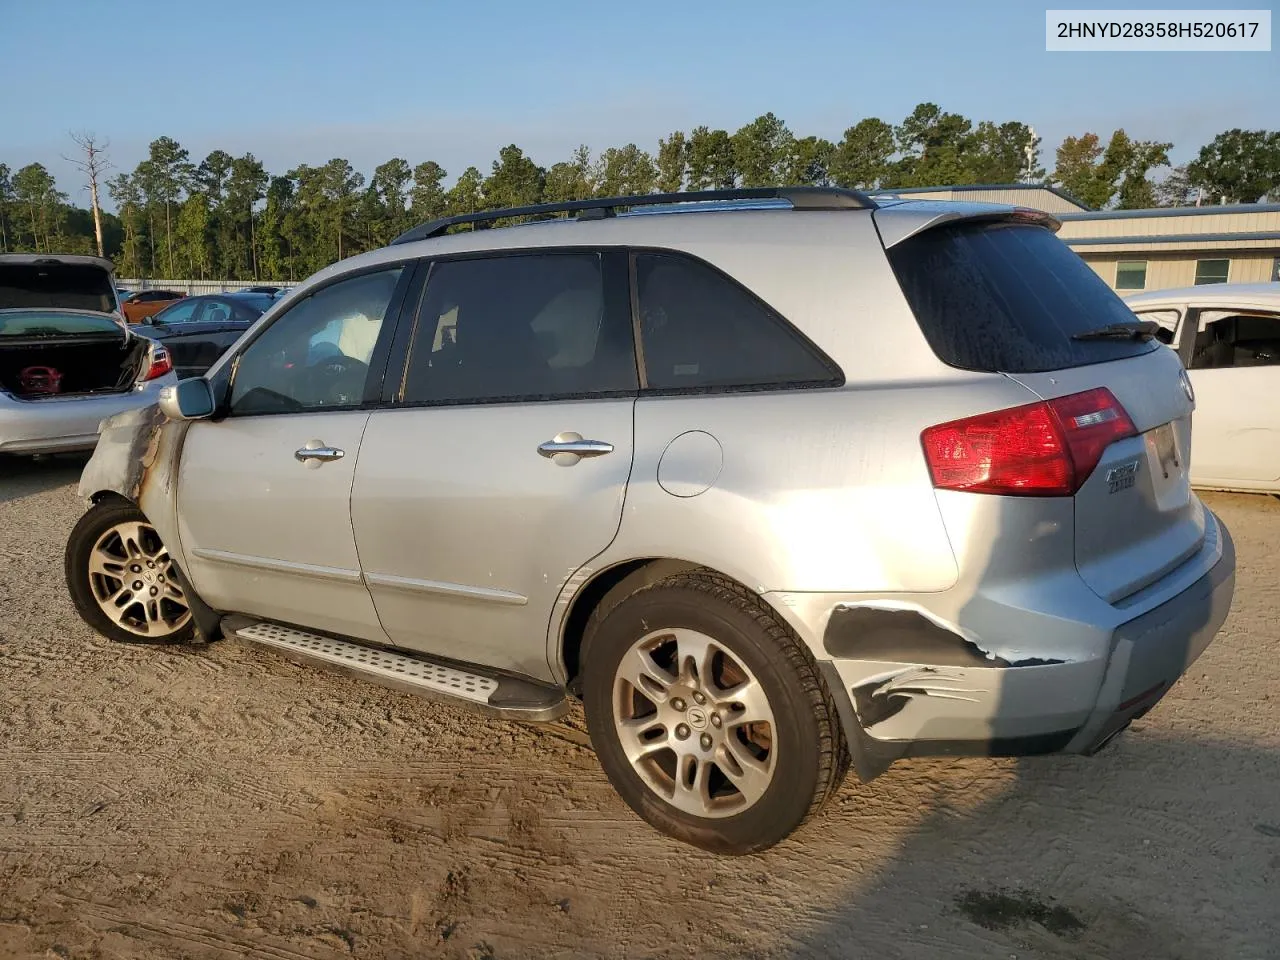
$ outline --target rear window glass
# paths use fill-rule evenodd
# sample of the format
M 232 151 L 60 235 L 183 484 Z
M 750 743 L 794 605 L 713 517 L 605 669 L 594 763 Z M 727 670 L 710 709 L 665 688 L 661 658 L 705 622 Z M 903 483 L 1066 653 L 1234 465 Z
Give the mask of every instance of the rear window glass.
M 1138 356 L 1159 348 L 1157 341 L 1123 340 L 1072 340 L 1073 335 L 1112 324 L 1137 322 L 1131 310 L 1083 260 L 1046 228 L 1027 224 L 985 223 L 930 229 L 891 248 L 887 253 L 901 286 L 932 349 L 944 363 L 968 370 L 1021 373 L 1053 370 Z
M 0 308 L 46 308 L 73 309 L 111 312 L 116 309 L 115 296 L 109 272 L 101 268 L 89 265 L 51 263 L 37 264 L 0 264 Z
M 32 337 L 36 338 L 73 335 L 122 334 L 121 326 L 110 317 L 85 314 L 62 313 L 50 311 L 0 310 L 0 337 Z

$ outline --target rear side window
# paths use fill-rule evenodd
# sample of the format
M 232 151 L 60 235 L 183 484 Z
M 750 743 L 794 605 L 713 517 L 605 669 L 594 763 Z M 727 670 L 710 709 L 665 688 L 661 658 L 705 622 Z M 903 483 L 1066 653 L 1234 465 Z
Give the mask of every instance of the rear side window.
M 1160 348 L 1155 341 L 1105 340 L 1073 341 L 1073 335 L 1113 324 L 1133 324 L 1136 319 L 1131 310 L 1083 260 L 1047 229 L 1028 224 L 985 223 L 930 229 L 889 249 L 888 255 L 895 274 L 931 348 L 944 363 L 967 370 L 1018 373 L 1046 371 L 1134 357 Z
M 830 385 L 841 382 L 839 371 L 763 302 L 713 268 L 687 257 L 665 254 L 637 254 L 635 258 L 638 309 L 647 388 L 656 390 L 763 389 L 782 386 Z
M 450 404 L 565 398 L 635 392 L 637 383 L 631 331 L 624 314 L 612 317 L 606 307 L 603 262 L 597 253 L 518 254 L 438 262 L 432 265 L 420 308 L 403 385 L 402 400 L 407 403 Z

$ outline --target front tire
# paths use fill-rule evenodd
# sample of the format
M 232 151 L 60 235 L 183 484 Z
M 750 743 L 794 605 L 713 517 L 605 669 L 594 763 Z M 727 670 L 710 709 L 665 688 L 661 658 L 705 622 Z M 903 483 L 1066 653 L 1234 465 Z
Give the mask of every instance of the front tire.
M 583 693 L 589 731 L 603 769 L 622 798 L 640 816 L 663 833 L 713 852 L 736 855 L 757 852 L 778 843 L 818 812 L 842 782 L 849 760 L 835 705 L 808 650 L 768 607 L 742 587 L 708 573 L 688 571 L 641 588 L 615 604 L 602 603 L 587 626 L 583 649 Z
M 74 607 L 85 622 L 99 633 L 118 643 L 184 643 L 192 641 L 196 628 L 179 575 L 166 547 L 143 513 L 131 503 L 112 501 L 93 506 L 77 523 L 70 536 L 65 555 L 65 577 Z

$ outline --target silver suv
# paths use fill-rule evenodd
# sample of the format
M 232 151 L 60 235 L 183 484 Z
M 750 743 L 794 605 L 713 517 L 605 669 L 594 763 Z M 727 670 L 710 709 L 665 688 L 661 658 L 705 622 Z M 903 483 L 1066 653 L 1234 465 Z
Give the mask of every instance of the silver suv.
M 871 198 L 849 191 L 809 187 L 605 199 L 455 218 L 417 227 L 391 245 L 322 270 L 269 310 L 202 379 L 183 381 L 153 408 L 106 422 L 79 489 L 94 504 L 72 533 L 65 558 L 69 590 L 86 622 L 115 641 L 180 641 L 228 636 L 509 719 L 551 720 L 580 698 L 599 761 L 621 796 L 647 822 L 677 838 L 724 854 L 758 851 L 780 841 L 823 806 L 850 767 L 867 780 L 903 756 L 1092 753 L 1155 704 L 1208 644 L 1227 616 L 1235 584 L 1232 539 L 1187 484 L 1193 395 L 1180 361 L 1055 234 L 1051 217 L 1021 208 Z M 542 221 L 477 230 L 501 217 Z

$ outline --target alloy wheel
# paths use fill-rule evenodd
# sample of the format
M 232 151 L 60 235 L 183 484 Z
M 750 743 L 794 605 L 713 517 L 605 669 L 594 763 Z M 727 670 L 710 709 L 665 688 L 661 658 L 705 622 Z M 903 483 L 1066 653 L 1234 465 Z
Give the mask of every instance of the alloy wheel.
M 682 812 L 706 819 L 737 815 L 757 803 L 773 780 L 777 757 L 773 710 L 760 681 L 740 659 L 711 637 L 692 629 L 666 629 L 649 633 L 632 645 L 616 668 L 613 697 L 615 731 L 622 749 L 637 774 L 653 791 Z
M 96 541 L 89 555 L 88 574 L 93 596 L 103 613 L 122 629 L 140 637 L 159 639 L 176 633 L 189 623 L 191 613 L 172 560 L 154 528 L 146 523 L 131 521 L 117 524 L 107 529 Z

